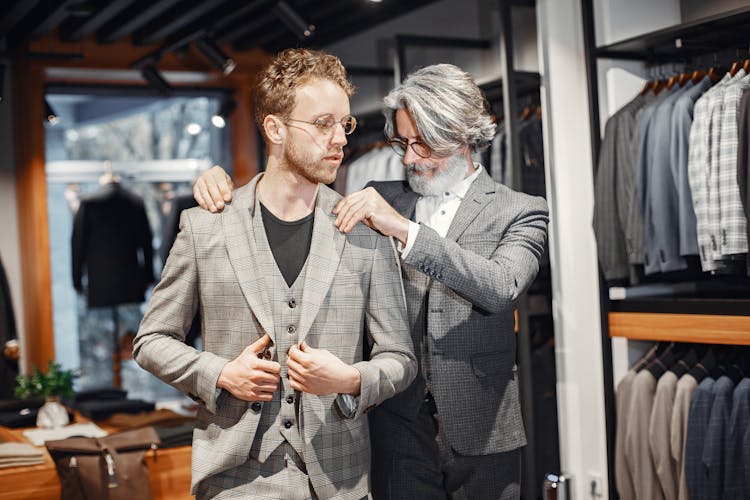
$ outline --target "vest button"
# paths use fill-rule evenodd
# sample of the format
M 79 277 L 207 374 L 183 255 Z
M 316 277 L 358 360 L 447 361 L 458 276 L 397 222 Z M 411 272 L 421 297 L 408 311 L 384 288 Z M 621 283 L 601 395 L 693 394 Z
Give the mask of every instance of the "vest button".
M 295 308 L 296 306 L 296 301 L 294 299 L 290 299 L 288 302 L 288 307 L 291 308 Z
M 288 420 L 285 420 L 283 423 L 283 424 L 286 429 L 290 429 L 291 428 L 293 424 L 292 421 Z
M 294 402 L 294 396 L 290 395 L 289 394 L 286 398 L 286 402 L 289 404 L 295 403 Z
M 287 332 L 290 334 L 294 334 L 296 330 L 296 327 L 293 325 L 289 325 L 287 329 Z
M 251 408 L 254 412 L 258 412 L 260 411 L 262 407 L 261 403 L 256 401 L 252 403 Z

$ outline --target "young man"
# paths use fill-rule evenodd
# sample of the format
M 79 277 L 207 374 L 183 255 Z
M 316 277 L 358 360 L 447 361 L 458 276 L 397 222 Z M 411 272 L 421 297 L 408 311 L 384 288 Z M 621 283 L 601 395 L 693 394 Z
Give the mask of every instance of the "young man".
M 399 241 L 411 333 L 421 372 L 407 390 L 378 407 L 370 416 L 373 453 L 373 495 L 376 500 L 387 499 L 516 499 L 520 497 L 520 448 L 526 444 L 520 408 L 515 360 L 514 306 L 537 274 L 546 236 L 548 213 L 545 200 L 513 191 L 493 181 L 481 165 L 472 163 L 471 152 L 485 150 L 495 132 L 483 94 L 469 75 L 453 65 L 441 64 L 424 68 L 409 76 L 385 98 L 386 133 L 407 169 L 407 182 L 378 182 L 341 200 L 334 209 L 338 230 L 348 234 L 361 222 Z M 229 193 L 229 180 L 221 170 L 215 169 L 205 174 L 195 187 L 196 198 L 202 205 L 220 209 Z
M 134 343 L 134 357 L 140 365 L 201 402 L 193 445 L 192 493 L 201 498 L 307 499 L 312 498 L 360 499 L 369 495 L 370 454 L 368 424 L 364 413 L 409 385 L 417 371 L 408 326 L 398 260 L 392 241 L 361 224 L 346 234 L 336 231 L 332 210 L 340 197 L 324 185 L 333 181 L 342 158 L 342 148 L 357 124 L 349 110 L 349 97 L 353 90 L 338 58 L 303 48 L 281 52 L 260 75 L 256 90 L 256 120 L 264 135 L 269 153 L 266 171 L 232 194 L 234 202 L 217 215 L 196 208 L 182 212 L 181 228 Z M 183 342 L 196 310 L 201 309 L 204 352 L 199 352 Z

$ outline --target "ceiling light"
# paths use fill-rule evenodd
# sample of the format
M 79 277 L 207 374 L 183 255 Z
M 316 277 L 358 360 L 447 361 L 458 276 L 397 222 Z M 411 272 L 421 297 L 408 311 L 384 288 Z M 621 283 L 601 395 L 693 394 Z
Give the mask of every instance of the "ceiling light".
M 57 114 L 45 98 L 45 119 L 53 126 L 59 122 L 59 118 Z
M 304 40 L 312 36 L 316 28 L 315 25 L 307 23 L 286 1 L 281 0 L 273 7 L 273 11 L 286 26 L 296 35 L 301 39 Z
M 142 77 L 146 80 L 150 87 L 154 88 L 160 95 L 169 95 L 173 90 L 171 86 L 161 75 L 155 67 L 153 65 L 144 67 L 141 71 Z
M 230 74 L 236 68 L 236 62 L 228 56 L 216 45 L 214 41 L 206 37 L 196 40 L 196 46 L 205 57 L 215 66 L 222 71 L 225 76 Z
M 214 126 L 218 128 L 224 128 L 231 114 L 234 110 L 236 106 L 236 102 L 230 97 L 225 97 L 222 102 L 217 112 L 211 117 L 211 121 Z
M 200 134 L 202 130 L 202 127 L 198 123 L 192 122 L 185 127 L 185 131 L 189 134 L 194 136 Z

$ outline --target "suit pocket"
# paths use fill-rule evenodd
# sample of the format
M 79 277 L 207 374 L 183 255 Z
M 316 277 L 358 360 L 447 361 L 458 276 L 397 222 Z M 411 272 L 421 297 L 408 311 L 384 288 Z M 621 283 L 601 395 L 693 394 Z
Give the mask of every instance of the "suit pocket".
M 514 352 L 509 349 L 504 351 L 496 351 L 474 355 L 471 359 L 472 370 L 477 378 L 506 375 L 511 378 L 514 368 L 515 360 Z

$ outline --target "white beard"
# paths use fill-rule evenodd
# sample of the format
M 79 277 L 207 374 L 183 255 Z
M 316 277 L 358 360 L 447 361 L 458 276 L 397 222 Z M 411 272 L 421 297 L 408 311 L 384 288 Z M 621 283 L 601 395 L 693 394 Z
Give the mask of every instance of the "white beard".
M 417 193 L 423 196 L 437 196 L 444 192 L 449 191 L 464 178 L 467 170 L 466 157 L 460 154 L 456 154 L 449 158 L 443 170 L 435 170 L 431 178 L 416 173 L 420 171 L 425 171 L 433 168 L 434 164 L 421 167 L 415 164 L 411 164 L 407 166 L 406 173 L 407 179 L 411 188 Z

